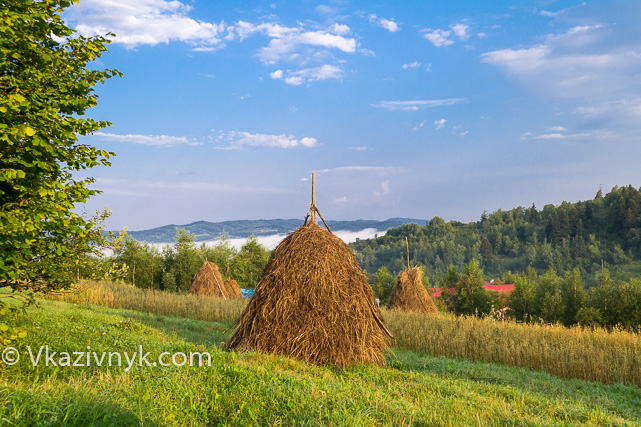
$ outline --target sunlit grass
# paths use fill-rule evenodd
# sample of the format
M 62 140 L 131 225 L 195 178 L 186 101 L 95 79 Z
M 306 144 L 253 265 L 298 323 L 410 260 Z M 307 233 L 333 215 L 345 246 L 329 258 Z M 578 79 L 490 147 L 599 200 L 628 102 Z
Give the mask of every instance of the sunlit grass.
M 560 325 L 548 326 L 482 319 L 473 317 L 429 316 L 382 310 L 386 322 L 395 337 L 394 347 L 437 356 L 457 357 L 475 361 L 489 362 L 547 372 L 565 378 L 576 378 L 607 383 L 621 383 L 641 386 L 641 338 L 638 334 L 617 329 L 611 331 L 601 328 L 564 327 Z M 151 313 L 177 316 L 199 320 L 222 322 L 230 327 L 239 317 L 245 302 L 241 301 L 138 289 L 130 286 L 112 283 L 87 283 L 81 285 L 77 291 L 49 297 L 78 304 L 94 304 L 114 308 L 125 308 Z
M 641 420 L 641 389 L 631 386 L 605 385 L 577 380 L 564 380 L 547 374 L 483 363 L 425 355 L 398 349 L 389 355 L 389 367 L 365 366 L 343 369 L 310 365 L 288 358 L 251 352 L 239 353 L 222 351 L 219 344 L 230 336 L 225 324 L 123 309 L 111 309 L 92 305 L 78 306 L 62 302 L 42 301 L 40 309 L 30 308 L 20 325 L 31 332 L 21 347 L 48 345 L 56 351 L 84 351 L 89 345 L 92 351 L 136 351 L 141 344 L 154 355 L 164 351 L 175 352 L 205 351 L 211 353 L 213 365 L 206 367 L 186 367 L 135 366 L 130 370 L 113 366 L 70 367 L 34 366 L 23 362 L 10 367 L 0 364 L 0 425 L 181 425 L 429 425 L 440 426 L 485 425 L 637 425 Z

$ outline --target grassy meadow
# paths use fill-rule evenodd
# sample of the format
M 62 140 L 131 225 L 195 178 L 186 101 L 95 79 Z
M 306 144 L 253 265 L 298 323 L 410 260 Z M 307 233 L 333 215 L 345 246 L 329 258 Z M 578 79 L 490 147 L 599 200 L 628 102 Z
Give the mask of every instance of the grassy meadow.
M 229 337 L 231 321 L 204 321 L 140 311 L 44 300 L 39 309 L 32 309 L 20 322 L 30 333 L 21 346 L 24 360 L 13 366 L 0 365 L 0 425 L 363 425 L 638 425 L 641 421 L 641 391 L 638 387 L 561 379 L 546 373 L 395 349 L 388 354 L 388 367 L 365 366 L 342 370 L 308 365 L 288 358 L 254 353 L 229 353 L 221 350 L 221 343 Z M 38 347 L 46 344 L 58 351 L 84 351 L 88 345 L 92 351 L 135 352 L 142 343 L 152 359 L 162 352 L 210 352 L 212 361 L 211 366 L 187 367 L 134 366 L 130 369 L 114 366 L 57 367 L 31 364 L 25 350 L 27 346 Z
M 437 317 L 383 310 L 385 321 L 395 337 L 394 347 L 429 355 L 464 358 L 473 361 L 482 361 L 543 371 L 565 378 L 574 378 L 607 383 L 620 383 L 641 386 L 641 341 L 639 334 L 616 329 L 611 331 L 601 328 L 564 327 L 560 325 L 547 326 L 462 316 L 456 317 L 446 315 Z M 83 282 L 76 291 L 47 297 L 77 304 L 94 304 L 114 308 L 125 308 L 149 313 L 226 323 L 232 327 L 232 322 L 239 318 L 245 301 L 219 299 L 141 289 L 132 286 L 103 282 Z
M 635 381 L 615 379 L 616 375 L 625 375 L 618 366 L 625 357 L 639 359 L 638 336 L 618 330 L 608 336 L 605 331 L 540 327 L 467 318 L 430 318 L 395 312 L 383 313 L 398 342 L 387 354 L 388 367 L 362 366 L 343 370 L 309 365 L 288 358 L 251 352 L 237 353 L 221 350 L 244 303 L 142 290 L 125 285 L 85 282 L 76 291 L 39 300 L 40 307 L 31 307 L 18 325 L 30 332 L 19 346 L 21 361 L 12 366 L 0 364 L 0 426 L 62 425 L 384 425 L 641 425 L 641 390 Z M 211 366 L 183 366 L 113 365 L 80 362 L 82 366 L 45 366 L 44 359 L 34 367 L 28 354 L 46 345 L 55 352 L 125 352 L 131 356 L 142 346 L 152 362 L 163 353 L 210 353 Z M 559 378 L 583 376 L 577 367 L 596 359 L 601 364 L 606 356 L 612 358 L 602 382 Z M 550 363 L 542 354 L 554 349 L 571 368 L 555 376 L 533 362 Z M 529 363 L 540 371 L 510 366 Z

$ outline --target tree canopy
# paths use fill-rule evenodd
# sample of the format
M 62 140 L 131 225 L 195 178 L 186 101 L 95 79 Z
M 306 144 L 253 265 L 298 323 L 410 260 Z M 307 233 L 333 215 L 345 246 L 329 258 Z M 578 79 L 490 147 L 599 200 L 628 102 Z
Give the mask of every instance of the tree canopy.
M 105 211 L 92 218 L 77 214 L 78 207 L 98 192 L 89 187 L 95 180 L 91 178 L 78 179 L 78 172 L 101 165 L 109 165 L 109 159 L 113 154 L 81 142 L 77 135 L 87 135 L 111 124 L 84 117 L 86 110 L 96 105 L 98 97 L 93 87 L 109 78 L 121 74 L 116 70 L 92 70 L 90 64 L 105 52 L 108 40 L 103 36 L 89 37 L 78 36 L 62 21 L 61 12 L 75 2 L 67 0 L 0 0 L 0 254 L 0 286 L 22 291 L 35 290 L 45 291 L 62 288 L 72 283 L 75 278 L 73 272 L 80 268 L 88 254 L 95 253 L 106 240 L 100 224 L 109 214 Z

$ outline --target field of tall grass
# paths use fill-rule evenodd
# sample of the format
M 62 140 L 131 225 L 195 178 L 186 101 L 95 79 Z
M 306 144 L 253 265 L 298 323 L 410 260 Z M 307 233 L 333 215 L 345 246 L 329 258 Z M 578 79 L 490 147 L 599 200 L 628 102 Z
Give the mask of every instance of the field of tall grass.
M 206 297 L 189 294 L 180 294 L 150 289 L 144 289 L 124 284 L 109 282 L 82 281 L 70 290 L 46 295 L 47 299 L 63 301 L 81 305 L 93 304 L 113 308 L 122 308 L 169 316 L 178 316 L 198 320 L 220 322 L 226 322 L 238 319 L 245 305 L 245 300 Z
M 131 310 L 40 300 L 39 308 L 31 307 L 17 326 L 30 332 L 18 347 L 22 358 L 14 365 L 0 364 L 0 426 L 90 425 L 133 426 L 348 425 L 365 426 L 557 426 L 580 425 L 631 426 L 641 424 L 641 388 L 563 379 L 548 374 L 493 364 L 419 354 L 398 348 L 388 355 L 389 367 L 361 366 L 345 369 L 310 365 L 285 357 L 248 352 L 225 352 L 220 345 L 230 337 L 229 323 L 203 321 Z M 117 352 L 131 355 L 143 345 L 151 363 L 163 352 L 189 354 L 196 352 L 211 354 L 211 364 L 162 366 L 154 364 L 112 365 L 85 362 L 55 366 L 42 360 L 36 366 L 29 360 L 28 347 L 36 349 L 45 345 L 55 352 Z
M 601 328 L 564 327 L 560 325 L 549 326 L 471 317 L 433 316 L 382 310 L 385 321 L 395 337 L 394 347 L 431 355 L 462 358 L 467 360 L 488 362 L 546 372 L 564 378 L 575 378 L 606 383 L 620 383 L 641 386 L 641 336 L 637 333 L 616 329 L 611 331 Z M 124 308 L 164 315 L 172 315 L 199 320 L 221 322 L 230 324 L 239 318 L 245 301 L 229 300 L 140 289 L 125 285 L 103 282 L 85 282 L 73 291 L 48 298 L 79 304 L 94 304 L 114 308 Z

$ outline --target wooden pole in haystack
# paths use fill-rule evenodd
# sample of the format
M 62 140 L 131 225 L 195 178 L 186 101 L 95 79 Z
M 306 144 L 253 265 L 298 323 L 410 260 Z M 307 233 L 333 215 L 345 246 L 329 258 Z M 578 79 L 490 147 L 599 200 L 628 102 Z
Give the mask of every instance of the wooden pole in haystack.
M 310 214 L 310 221 L 316 224 L 315 215 L 316 208 L 315 203 L 315 172 L 312 172 L 312 193 L 311 197 Z
M 406 241 L 406 246 L 407 260 L 407 264 L 408 272 L 410 269 L 410 263 L 409 252 L 409 248 L 408 239 L 406 235 L 405 239 Z

